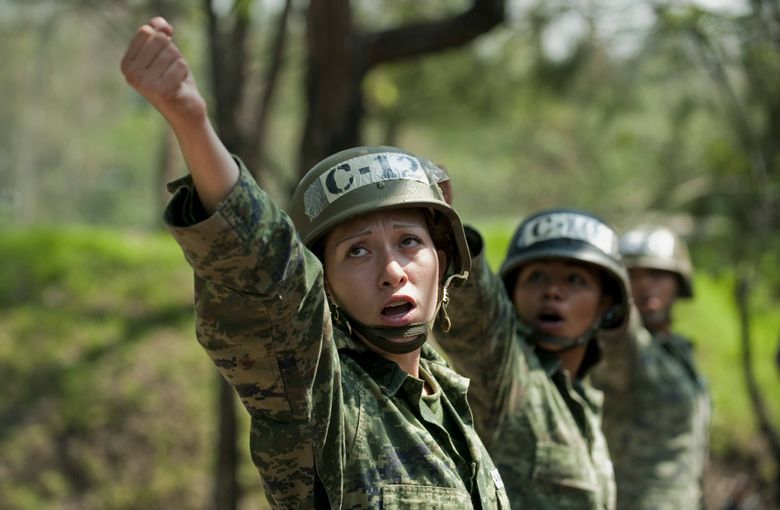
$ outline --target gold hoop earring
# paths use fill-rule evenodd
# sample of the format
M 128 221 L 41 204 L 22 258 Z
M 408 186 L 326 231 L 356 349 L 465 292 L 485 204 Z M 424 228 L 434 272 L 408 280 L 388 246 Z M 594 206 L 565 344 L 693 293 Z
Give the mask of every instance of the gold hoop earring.
M 349 336 L 352 336 L 352 330 L 351 325 L 349 321 L 344 314 L 341 313 L 341 309 L 331 294 L 327 292 L 327 301 L 332 314 L 333 321 L 340 323 L 346 327 Z
M 452 324 L 450 319 L 447 313 L 446 308 L 442 307 L 440 314 L 440 325 L 442 332 L 447 333 L 451 330 Z

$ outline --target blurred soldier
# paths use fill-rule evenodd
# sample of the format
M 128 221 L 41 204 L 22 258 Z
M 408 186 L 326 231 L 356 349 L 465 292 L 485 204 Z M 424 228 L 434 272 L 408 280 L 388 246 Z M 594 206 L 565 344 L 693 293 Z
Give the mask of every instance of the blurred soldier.
M 600 219 L 580 210 L 554 209 L 538 212 L 521 223 L 514 234 L 505 259 L 497 275 L 492 272 L 485 261 L 482 238 L 474 229 L 465 229 L 473 260 L 472 273 L 465 285 L 450 292 L 451 331 L 435 337 L 458 369 L 471 379 L 469 398 L 475 413 L 476 427 L 503 477 L 513 507 L 541 509 L 615 509 L 615 479 L 601 427 L 601 393 L 590 386 L 586 377 L 598 357 L 597 333 L 609 330 L 615 335 L 626 334 L 629 280 L 619 257 L 617 233 Z
M 172 27 L 160 17 L 139 28 L 121 63 L 126 79 L 162 113 L 175 132 L 192 175 L 174 184 L 177 189 L 166 211 L 165 220 L 194 270 L 198 340 L 241 398 L 251 418 L 251 456 L 263 479 L 268 500 L 274 508 L 456 508 L 505 509 L 508 503 L 501 479 L 473 428 L 466 398 L 467 381 L 452 371 L 425 342 L 437 317 L 447 318 L 444 300 L 450 281 L 464 279 L 471 265 L 463 230 L 457 213 L 446 203 L 438 183 L 447 176 L 431 162 L 391 147 L 356 148 L 340 152 L 318 163 L 298 184 L 289 216 L 277 207 L 217 138 L 189 68 L 171 39 Z
M 618 491 L 618 508 L 636 510 L 691 509 L 703 507 L 702 478 L 707 458 L 711 405 L 707 384 L 696 367 L 691 343 L 671 331 L 673 305 L 677 298 L 693 297 L 692 268 L 687 248 L 681 238 L 667 227 L 643 226 L 627 232 L 621 239 L 621 252 L 629 272 L 633 298 L 645 328 L 640 327 L 638 318 L 632 317 L 631 332 L 624 341 L 608 340 L 604 342 L 604 361 L 594 370 L 593 381 L 604 393 L 604 428 L 615 469 Z

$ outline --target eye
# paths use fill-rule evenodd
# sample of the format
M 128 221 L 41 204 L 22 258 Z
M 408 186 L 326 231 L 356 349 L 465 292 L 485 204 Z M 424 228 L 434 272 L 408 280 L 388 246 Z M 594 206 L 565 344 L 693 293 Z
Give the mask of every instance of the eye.
M 588 286 L 589 283 L 587 278 L 582 274 L 578 272 L 570 274 L 567 279 L 569 283 L 576 286 L 583 287 Z
M 404 248 L 413 248 L 418 246 L 422 244 L 422 240 L 418 237 L 413 235 L 407 235 L 402 238 L 400 242 L 400 246 Z
M 546 281 L 546 276 L 543 271 L 538 270 L 534 270 L 526 275 L 525 281 L 529 283 L 541 283 Z
M 368 249 L 363 246 L 358 244 L 352 246 L 347 250 L 346 255 L 349 258 L 358 258 L 364 256 L 368 254 Z

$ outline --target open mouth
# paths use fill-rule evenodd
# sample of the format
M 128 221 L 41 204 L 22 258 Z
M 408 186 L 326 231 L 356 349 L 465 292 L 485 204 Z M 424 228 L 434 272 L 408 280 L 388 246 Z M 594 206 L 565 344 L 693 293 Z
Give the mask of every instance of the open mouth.
M 537 320 L 540 326 L 547 326 L 549 327 L 562 325 L 564 321 L 563 317 L 559 314 L 555 312 L 548 311 L 546 312 L 542 312 L 537 316 Z
M 392 303 L 382 309 L 381 314 L 386 317 L 391 318 L 397 318 L 402 317 L 413 309 L 413 305 L 406 301 L 400 301 L 398 302 Z

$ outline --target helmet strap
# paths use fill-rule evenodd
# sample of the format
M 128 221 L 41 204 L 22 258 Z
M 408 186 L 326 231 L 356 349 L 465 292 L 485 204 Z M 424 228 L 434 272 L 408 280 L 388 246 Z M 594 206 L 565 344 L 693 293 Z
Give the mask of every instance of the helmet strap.
M 442 328 L 446 333 L 451 327 L 451 322 L 446 311 L 446 306 L 449 302 L 448 287 L 454 277 L 466 278 L 466 274 L 449 276 L 442 286 L 434 318 L 428 322 L 414 323 L 399 327 L 385 326 L 369 326 L 361 323 L 348 315 L 335 301 L 329 291 L 327 295 L 329 306 L 331 307 L 333 319 L 346 327 L 348 333 L 351 337 L 354 330 L 364 342 L 381 350 L 393 354 L 405 354 L 420 348 L 426 341 L 437 319 L 442 321 Z M 403 342 L 393 341 L 389 338 L 409 338 L 410 340 Z
M 403 354 L 411 352 L 419 348 L 427 339 L 430 328 L 430 323 L 415 323 L 398 327 L 376 326 L 368 326 L 354 319 L 339 306 L 330 292 L 326 293 L 333 320 L 345 327 L 349 336 L 353 336 L 353 332 L 358 334 L 364 342 L 385 352 L 396 354 Z M 389 338 L 411 338 L 405 342 L 397 342 L 389 340 Z
M 374 326 L 366 326 L 362 324 L 356 323 L 352 330 L 358 333 L 365 342 L 385 352 L 393 354 L 405 354 L 413 351 L 421 347 L 426 341 L 430 332 L 430 323 L 416 323 L 398 327 Z M 402 342 L 391 341 L 389 338 L 410 338 L 410 340 Z
M 446 309 L 449 303 L 449 287 L 452 282 L 453 278 L 459 278 L 465 281 L 468 277 L 468 271 L 461 274 L 452 274 L 446 279 L 441 288 L 440 294 L 440 298 L 434 320 L 439 320 L 439 326 L 444 333 L 447 333 L 451 330 L 452 324 Z
M 521 331 L 535 341 L 535 343 L 542 342 L 555 345 L 561 348 L 556 351 L 551 352 L 563 352 L 586 344 L 597 336 L 597 331 L 603 327 L 609 328 L 616 315 L 622 314 L 622 306 L 617 305 L 611 307 L 591 325 L 591 327 L 582 334 L 573 338 L 561 337 L 542 333 L 527 325 L 521 322 Z
M 601 326 L 602 322 L 601 318 L 595 321 L 591 327 L 582 334 L 573 338 L 561 337 L 542 333 L 535 329 L 524 325 L 530 333 L 531 337 L 538 349 L 539 342 L 542 342 L 554 345 L 561 348 L 551 352 L 564 352 L 581 346 L 586 344 L 595 337 L 597 332 Z
M 347 317 L 345 312 L 341 308 L 335 301 L 335 299 L 332 295 L 328 289 L 327 295 L 327 299 L 332 316 L 333 320 L 343 325 L 347 330 L 348 335 L 352 337 L 352 327 L 350 322 Z

